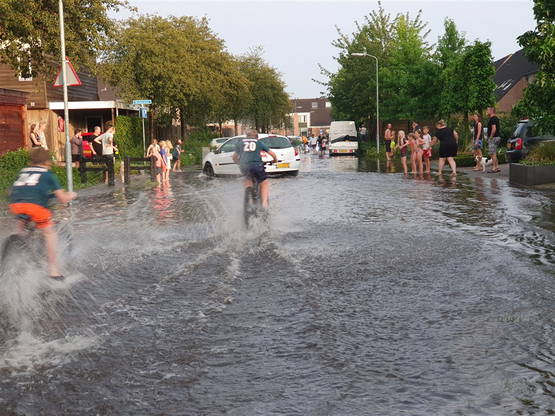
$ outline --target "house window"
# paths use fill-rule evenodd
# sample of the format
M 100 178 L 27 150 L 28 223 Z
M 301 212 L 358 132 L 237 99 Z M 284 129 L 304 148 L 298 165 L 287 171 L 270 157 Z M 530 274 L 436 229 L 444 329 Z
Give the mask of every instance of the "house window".
M 331 102 L 327 101 L 325 103 L 325 107 L 327 108 L 331 108 Z
M 318 107 L 318 102 L 312 102 L 311 105 L 312 109 L 317 109 Z
M 21 82 L 32 81 L 33 79 L 32 75 L 27 77 L 20 75 L 18 79 Z

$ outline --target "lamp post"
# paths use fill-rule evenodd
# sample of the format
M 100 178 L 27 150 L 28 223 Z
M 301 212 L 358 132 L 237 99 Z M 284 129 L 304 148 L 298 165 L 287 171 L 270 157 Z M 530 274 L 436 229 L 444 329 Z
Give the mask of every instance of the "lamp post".
M 69 122 L 68 99 L 68 87 L 66 62 L 67 60 L 65 49 L 64 17 L 63 8 L 63 0 L 59 0 L 59 15 L 60 37 L 62 73 L 64 108 L 64 116 L 65 148 L 66 170 L 68 191 L 73 192 L 73 173 L 72 169 L 71 146 L 69 136 L 69 128 L 70 122 Z
M 379 134 L 380 130 L 379 125 L 379 90 L 378 63 L 378 59 L 376 56 L 366 53 L 351 53 L 350 56 L 364 56 L 374 58 L 376 63 L 376 140 L 377 152 L 379 156 Z

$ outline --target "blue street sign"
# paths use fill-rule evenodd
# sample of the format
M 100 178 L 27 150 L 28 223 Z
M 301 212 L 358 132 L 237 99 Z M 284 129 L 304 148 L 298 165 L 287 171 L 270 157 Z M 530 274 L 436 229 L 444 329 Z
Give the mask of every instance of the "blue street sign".
M 133 100 L 133 105 L 145 105 L 152 104 L 152 100 L 146 99 L 144 100 Z
M 148 109 L 146 108 L 140 108 L 140 118 L 141 118 L 145 119 L 148 118 Z

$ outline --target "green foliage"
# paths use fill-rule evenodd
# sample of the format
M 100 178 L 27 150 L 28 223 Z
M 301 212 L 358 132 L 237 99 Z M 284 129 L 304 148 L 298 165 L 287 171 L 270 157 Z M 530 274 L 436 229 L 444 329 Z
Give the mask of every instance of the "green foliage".
M 475 166 L 476 164 L 475 158 L 473 154 L 465 153 L 459 153 L 454 159 L 458 167 L 468 167 Z
M 271 126 L 280 126 L 284 125 L 286 116 L 290 111 L 289 97 L 285 91 L 285 85 L 276 69 L 268 65 L 262 57 L 262 50 L 259 48 L 255 48 L 245 55 L 239 58 L 239 67 L 241 72 L 247 79 L 249 83 L 249 98 L 244 109 L 243 119 L 253 124 L 258 131 L 267 132 Z
M 511 137 L 516 128 L 517 124 L 520 119 L 514 112 L 510 113 L 511 114 L 498 115 L 500 122 L 500 135 L 503 139 L 507 139 Z
M 202 147 L 209 147 L 210 141 L 214 138 L 218 137 L 218 135 L 206 129 L 201 129 L 191 132 L 183 144 L 183 151 L 181 158 L 183 165 L 200 165 L 202 162 Z
M 543 142 L 534 147 L 528 154 L 525 160 L 525 164 L 534 165 L 546 165 L 555 164 L 555 142 Z
M 322 74 L 328 77 L 328 82 L 323 83 L 327 88 L 333 107 L 333 116 L 337 119 L 351 119 L 360 124 L 376 113 L 375 91 L 376 87 L 376 72 L 375 61 L 370 57 L 352 57 L 351 53 L 364 52 L 377 58 L 379 62 L 380 119 L 399 119 L 432 118 L 437 112 L 439 90 L 435 81 L 438 75 L 437 65 L 431 60 L 431 49 L 426 39 L 428 33 L 427 24 L 422 21 L 420 12 L 414 19 L 407 14 L 399 14 L 392 18 L 379 3 L 378 10 L 370 13 L 363 24 L 356 23 L 357 31 L 350 37 L 338 30 L 339 38 L 332 44 L 339 49 L 338 62 L 341 66 L 335 74 L 322 68 Z
M 21 149 L 20 150 L 9 152 L 0 157 L 0 198 L 6 196 L 8 191 L 15 180 L 19 171 L 27 165 L 29 160 L 29 154 L 27 150 Z
M 42 74 L 52 75 L 57 67 L 51 65 L 52 57 L 60 57 L 59 17 L 58 1 L 16 0 L 1 0 L 0 5 L 0 62 L 7 63 L 23 76 Z M 106 39 L 112 35 L 113 22 L 107 14 L 128 6 L 127 0 L 66 0 L 64 10 L 66 46 L 66 54 L 71 57 L 73 64 L 91 69 L 95 67 L 97 53 L 103 49 Z
M 118 116 L 116 120 L 116 133 L 114 138 L 116 142 L 121 156 L 139 157 L 143 157 L 142 126 L 141 119 L 136 117 L 122 116 Z
M 523 99 L 514 107 L 513 112 L 521 117 L 529 117 L 535 121 L 537 129 L 540 134 L 553 134 L 555 130 L 555 5 L 553 0 L 534 0 L 534 13 L 536 20 L 536 28 L 521 35 L 518 40 L 528 58 L 540 65 L 540 70 L 534 83 L 529 86 L 525 91 Z

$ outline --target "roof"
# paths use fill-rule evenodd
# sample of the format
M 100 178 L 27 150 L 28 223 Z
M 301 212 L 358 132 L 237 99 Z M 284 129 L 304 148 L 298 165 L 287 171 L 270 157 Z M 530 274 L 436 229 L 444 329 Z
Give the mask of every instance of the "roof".
M 495 92 L 497 101 L 499 101 L 505 94 L 509 92 L 514 85 L 520 81 L 524 77 L 536 73 L 539 69 L 538 65 L 528 60 L 524 53 L 523 49 L 522 49 L 512 54 L 510 54 L 494 62 L 494 65 L 496 70 L 494 78 L 497 87 Z
M 328 127 L 331 122 L 331 107 L 326 107 L 326 103 L 330 103 L 328 99 L 324 97 L 318 98 L 292 99 L 291 102 L 292 113 L 310 113 L 310 127 Z M 314 107 L 312 103 L 316 103 Z

